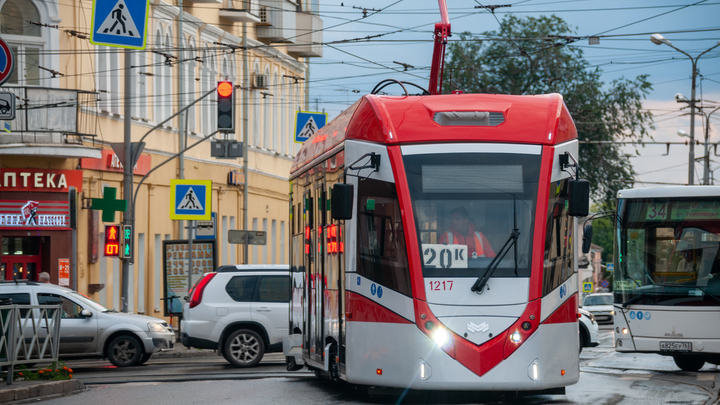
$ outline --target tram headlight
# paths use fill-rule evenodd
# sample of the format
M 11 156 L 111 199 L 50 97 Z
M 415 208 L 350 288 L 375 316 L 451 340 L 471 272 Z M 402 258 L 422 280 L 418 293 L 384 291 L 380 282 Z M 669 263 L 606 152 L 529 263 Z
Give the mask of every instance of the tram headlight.
M 443 347 L 450 342 L 451 338 L 450 334 L 448 333 L 446 329 L 442 328 L 439 328 L 433 332 L 432 337 L 433 341 L 440 347 Z
M 510 335 L 510 339 L 513 343 L 518 344 L 522 339 L 522 335 L 517 331 L 516 331 Z

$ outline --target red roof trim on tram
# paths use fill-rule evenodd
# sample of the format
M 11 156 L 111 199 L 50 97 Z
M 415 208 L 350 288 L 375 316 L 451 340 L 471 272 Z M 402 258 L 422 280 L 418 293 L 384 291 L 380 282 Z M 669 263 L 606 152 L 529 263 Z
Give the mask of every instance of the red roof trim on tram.
M 578 321 L 577 314 L 578 302 L 578 298 L 577 293 L 572 295 L 553 312 L 543 323 L 544 324 L 572 323 Z M 542 303 L 545 305 L 545 302 Z
M 347 300 L 346 305 L 346 320 L 349 322 L 365 322 L 388 323 L 392 323 L 411 324 L 412 322 L 383 306 L 357 293 L 351 291 L 347 291 L 346 296 Z
M 304 143 L 290 169 L 293 175 L 346 139 L 352 139 L 387 144 L 435 143 L 442 142 L 484 142 L 553 145 L 577 138 L 577 130 L 560 94 L 516 96 L 487 94 L 454 94 L 433 96 L 388 96 L 366 95 L 344 111 Z M 504 121 L 498 125 L 486 126 L 459 126 L 445 127 L 434 121 L 435 112 L 482 111 L 503 113 Z

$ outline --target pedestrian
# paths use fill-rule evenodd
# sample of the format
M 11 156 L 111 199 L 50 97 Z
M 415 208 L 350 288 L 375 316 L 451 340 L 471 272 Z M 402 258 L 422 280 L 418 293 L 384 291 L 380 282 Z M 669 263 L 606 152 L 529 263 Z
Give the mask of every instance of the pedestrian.
M 42 283 L 50 283 L 50 276 L 48 272 L 41 272 L 38 276 L 38 281 Z

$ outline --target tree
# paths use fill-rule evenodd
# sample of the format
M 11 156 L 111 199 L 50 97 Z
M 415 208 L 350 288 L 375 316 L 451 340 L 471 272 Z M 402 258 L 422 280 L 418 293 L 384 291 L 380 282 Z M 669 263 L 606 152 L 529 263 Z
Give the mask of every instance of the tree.
M 620 78 L 606 85 L 601 80 L 601 69 L 592 67 L 583 57 L 582 49 L 570 45 L 576 40 L 571 36 L 574 32 L 564 20 L 556 16 L 518 18 L 511 15 L 505 17 L 501 24 L 501 32 L 487 31 L 476 37 L 467 32 L 460 34 L 461 41 L 451 43 L 448 48 L 442 91 L 449 93 L 456 88 L 468 93 L 489 93 L 523 95 L 557 93 L 562 95 L 577 128 L 580 145 L 580 176 L 590 181 L 592 198 L 598 202 L 611 203 L 619 189 L 632 187 L 635 173 L 627 157 L 623 156 L 620 145 L 611 143 L 603 144 L 589 144 L 581 141 L 611 141 L 628 140 L 641 141 L 652 127 L 653 117 L 649 111 L 643 111 L 641 102 L 652 88 L 645 74 L 633 79 Z

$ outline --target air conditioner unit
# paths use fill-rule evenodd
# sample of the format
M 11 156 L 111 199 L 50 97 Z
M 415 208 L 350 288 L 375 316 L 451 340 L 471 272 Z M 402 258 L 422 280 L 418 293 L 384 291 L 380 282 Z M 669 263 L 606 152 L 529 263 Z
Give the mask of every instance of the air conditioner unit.
M 256 74 L 258 73 L 254 74 L 253 87 L 259 89 L 266 89 L 268 88 L 267 77 L 265 74 Z

